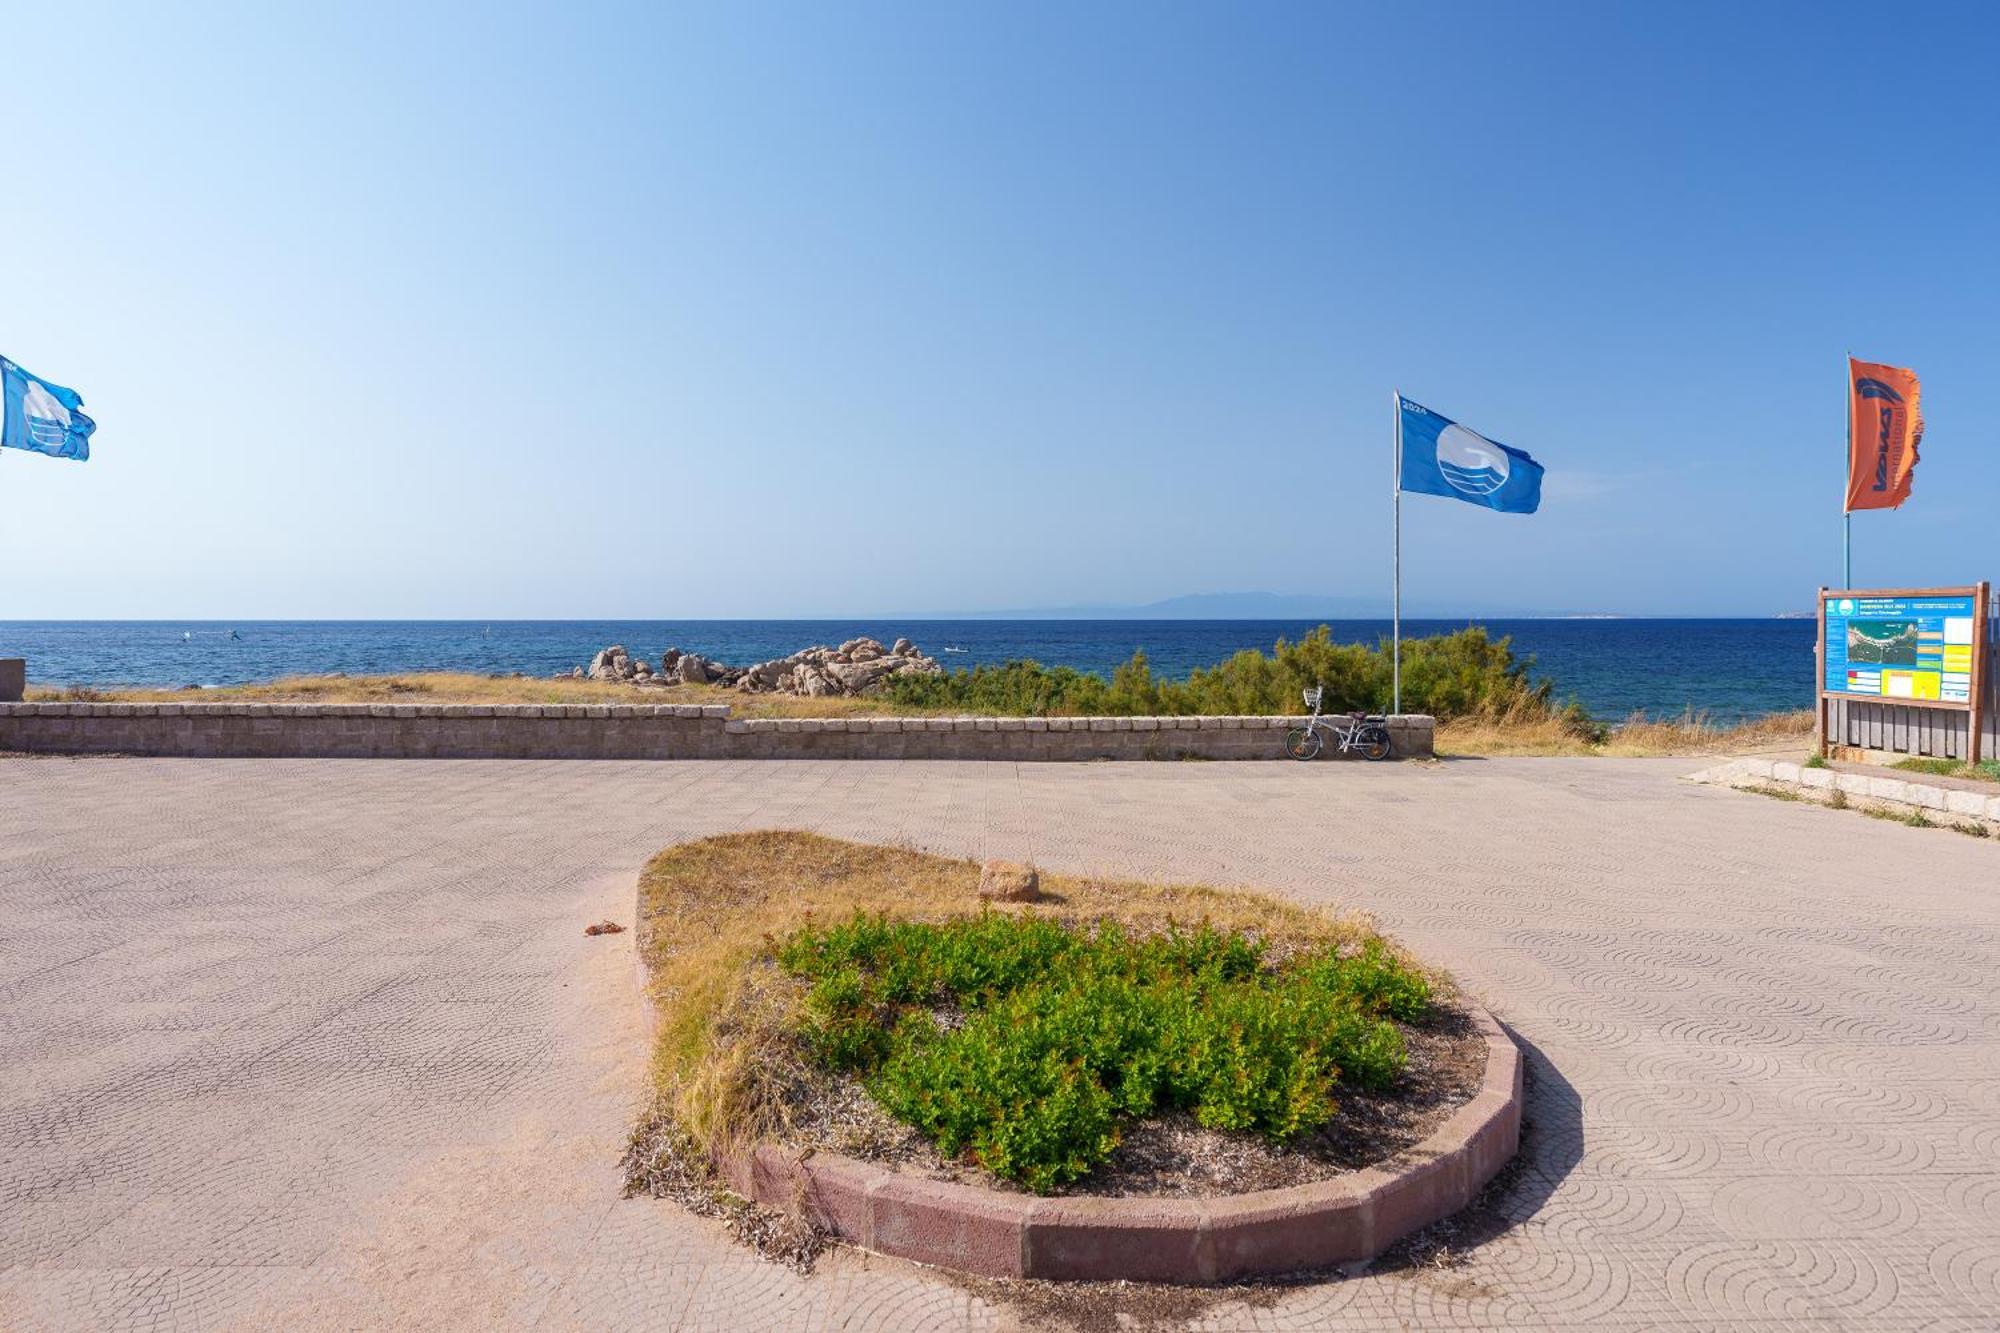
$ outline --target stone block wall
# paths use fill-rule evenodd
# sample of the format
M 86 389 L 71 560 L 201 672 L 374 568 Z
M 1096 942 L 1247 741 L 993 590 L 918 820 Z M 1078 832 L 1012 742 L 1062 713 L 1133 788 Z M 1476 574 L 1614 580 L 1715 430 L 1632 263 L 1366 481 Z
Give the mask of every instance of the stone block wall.
M 226 757 L 702 759 L 770 758 L 969 759 L 1041 761 L 1283 758 L 1283 732 L 1303 719 L 1287 717 L 917 718 L 735 719 L 726 705 L 454 705 L 189 703 L 0 703 L 0 751 Z M 1432 755 L 1434 720 L 1422 714 L 1389 718 L 1393 752 L 1398 759 Z M 1338 757 L 1329 743 L 1324 758 Z

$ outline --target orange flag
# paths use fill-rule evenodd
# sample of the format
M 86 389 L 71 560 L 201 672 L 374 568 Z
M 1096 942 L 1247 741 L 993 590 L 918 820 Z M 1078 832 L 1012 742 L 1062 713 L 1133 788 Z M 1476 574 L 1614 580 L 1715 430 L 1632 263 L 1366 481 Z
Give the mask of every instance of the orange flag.
M 1850 458 L 1846 510 L 1897 508 L 1909 497 L 1924 426 L 1920 408 L 1920 385 L 1915 373 L 1907 369 L 1850 359 L 1849 450 Z

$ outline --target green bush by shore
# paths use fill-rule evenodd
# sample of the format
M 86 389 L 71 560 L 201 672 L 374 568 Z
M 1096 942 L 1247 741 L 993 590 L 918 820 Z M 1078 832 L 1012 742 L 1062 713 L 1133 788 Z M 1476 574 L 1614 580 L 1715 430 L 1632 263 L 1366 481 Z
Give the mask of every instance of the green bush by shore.
M 901 675 L 888 682 L 887 698 L 911 707 L 1012 715 L 1247 715 L 1301 712 L 1301 691 L 1318 684 L 1325 689 L 1323 710 L 1385 712 L 1392 706 L 1392 657 L 1387 639 L 1375 645 L 1335 643 L 1326 625 L 1295 641 L 1280 639 L 1269 654 L 1249 648 L 1214 666 L 1194 670 L 1184 682 L 1157 676 L 1142 650 L 1106 678 L 1090 673 L 1023 660 L 932 675 Z M 1403 709 L 1439 717 L 1562 718 L 1583 732 L 1595 727 L 1580 707 L 1555 704 L 1550 683 L 1530 679 L 1531 660 L 1514 655 L 1509 638 L 1492 638 L 1483 627 L 1402 641 Z

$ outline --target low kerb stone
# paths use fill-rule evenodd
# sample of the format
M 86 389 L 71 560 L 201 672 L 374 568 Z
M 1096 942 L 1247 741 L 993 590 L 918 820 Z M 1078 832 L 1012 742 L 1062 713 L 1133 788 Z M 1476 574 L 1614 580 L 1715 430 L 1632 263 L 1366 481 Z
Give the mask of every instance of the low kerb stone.
M 1372 1260 L 1407 1235 L 1463 1210 L 1519 1148 L 1524 1063 L 1513 1040 L 1488 1013 L 1475 1007 L 1472 1018 L 1488 1047 L 1480 1091 L 1429 1138 L 1382 1164 L 1328 1181 L 1214 1198 L 1039 1198 L 899 1174 L 890 1168 L 830 1153 L 794 1159 L 768 1146 L 723 1164 L 724 1174 L 744 1192 L 772 1208 L 804 1207 L 836 1236 L 863 1249 L 985 1276 L 1098 1281 L 1143 1281 L 1200 1285 Z

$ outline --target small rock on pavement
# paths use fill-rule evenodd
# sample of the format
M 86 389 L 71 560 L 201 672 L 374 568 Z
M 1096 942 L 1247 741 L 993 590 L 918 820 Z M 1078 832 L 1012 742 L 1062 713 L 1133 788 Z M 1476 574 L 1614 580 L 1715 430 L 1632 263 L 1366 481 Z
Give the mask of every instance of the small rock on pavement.
M 621 933 L 627 928 L 613 921 L 606 920 L 587 926 L 584 931 L 585 936 L 594 936 Z
M 1023 864 L 999 860 L 988 860 L 982 865 L 979 889 L 979 895 L 982 901 L 1035 902 L 1042 899 L 1037 870 Z

